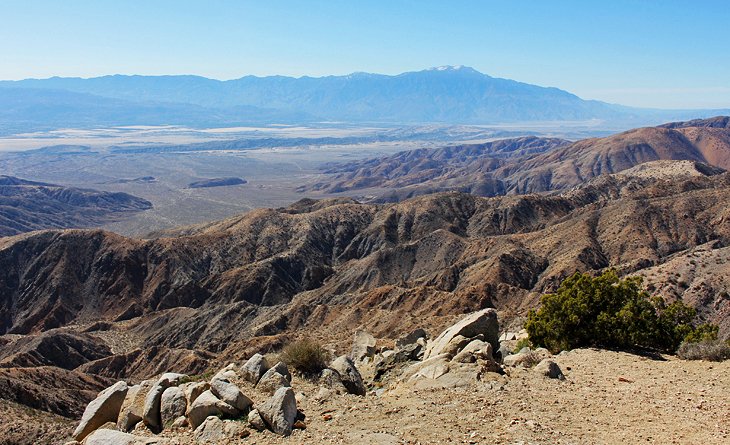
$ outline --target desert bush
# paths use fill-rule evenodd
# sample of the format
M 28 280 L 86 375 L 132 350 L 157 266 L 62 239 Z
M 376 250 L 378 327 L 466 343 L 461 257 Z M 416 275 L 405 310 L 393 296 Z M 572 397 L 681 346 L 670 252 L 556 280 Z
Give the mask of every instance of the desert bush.
M 686 341 L 682 343 L 677 351 L 677 355 L 681 358 L 687 360 L 696 360 L 721 361 L 730 359 L 730 345 L 728 342 L 715 339 L 696 342 L 692 342 Z
M 524 338 L 519 340 L 518 340 L 514 348 L 515 352 L 519 352 L 522 349 L 526 347 L 530 347 L 532 346 L 530 342 L 529 338 Z
M 329 353 L 318 343 L 309 339 L 302 339 L 286 346 L 283 350 L 280 356 L 280 360 L 293 368 L 304 376 L 311 377 L 319 374 L 322 370 L 326 368 L 329 358 Z
M 577 273 L 563 281 L 555 294 L 543 295 L 539 311 L 531 310 L 525 325 L 532 344 L 545 347 L 553 352 L 587 346 L 624 349 L 640 347 L 656 349 L 673 353 L 686 338 L 711 336 L 715 326 L 703 325 L 698 328 L 692 324 L 697 312 L 679 300 L 669 304 L 659 297 L 651 298 L 641 287 L 641 277 L 632 277 L 620 280 L 615 270 L 609 270 L 597 277 Z

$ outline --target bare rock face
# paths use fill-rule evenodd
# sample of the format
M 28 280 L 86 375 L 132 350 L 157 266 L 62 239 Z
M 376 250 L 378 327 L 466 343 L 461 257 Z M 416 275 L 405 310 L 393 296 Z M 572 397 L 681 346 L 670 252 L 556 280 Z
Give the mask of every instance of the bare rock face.
M 162 426 L 165 427 L 172 424 L 177 418 L 185 414 L 187 407 L 187 400 L 183 390 L 178 387 L 168 387 L 162 394 L 160 405 L 160 411 Z
M 275 433 L 283 436 L 287 436 L 291 434 L 297 415 L 297 409 L 296 400 L 294 392 L 291 388 L 279 388 L 271 398 L 259 406 L 257 408 L 261 417 L 269 429 Z
M 258 381 L 269 368 L 270 367 L 267 361 L 263 355 L 256 353 L 242 366 L 240 373 L 243 378 L 255 385 Z
M 343 384 L 347 389 L 348 393 L 358 395 L 366 395 L 366 389 L 361 375 L 354 363 L 347 356 L 340 356 L 329 366 L 338 373 Z
M 217 397 L 209 390 L 202 393 L 189 407 L 187 413 L 191 427 L 195 430 L 208 416 L 224 416 L 222 415 L 232 416 L 238 414 L 238 411 L 232 406 L 224 402 Z
M 119 412 L 128 390 L 126 382 L 120 381 L 100 393 L 97 398 L 90 403 L 87 407 L 78 426 L 72 436 L 77 440 L 82 440 L 93 431 L 107 422 L 116 422 Z
M 488 308 L 470 314 L 440 334 L 434 341 L 429 343 L 424 358 L 426 359 L 444 353 L 451 346 L 449 346 L 459 335 L 467 339 L 473 339 L 480 335 L 483 336 L 483 340 L 491 344 L 494 350 L 499 349 L 499 326 L 496 310 Z

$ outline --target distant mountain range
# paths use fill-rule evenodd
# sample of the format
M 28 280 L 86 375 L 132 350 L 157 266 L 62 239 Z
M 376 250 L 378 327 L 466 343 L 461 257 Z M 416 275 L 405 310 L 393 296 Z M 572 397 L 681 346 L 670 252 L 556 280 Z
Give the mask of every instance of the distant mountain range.
M 201 126 L 259 123 L 297 123 L 325 121 L 398 124 L 402 123 L 487 124 L 538 121 L 576 121 L 598 119 L 630 125 L 706 117 L 719 114 L 727 114 L 727 110 L 656 110 L 632 108 L 584 99 L 568 92 L 485 75 L 470 67 L 442 67 L 390 76 L 366 73 L 356 73 L 344 76 L 310 77 L 295 78 L 282 76 L 257 77 L 247 76 L 234 80 L 222 81 L 196 76 L 107 76 L 87 79 L 69 78 L 30 79 L 18 81 L 0 81 L 0 130 L 16 129 L 25 130 L 35 127 L 153 124 L 173 124 Z

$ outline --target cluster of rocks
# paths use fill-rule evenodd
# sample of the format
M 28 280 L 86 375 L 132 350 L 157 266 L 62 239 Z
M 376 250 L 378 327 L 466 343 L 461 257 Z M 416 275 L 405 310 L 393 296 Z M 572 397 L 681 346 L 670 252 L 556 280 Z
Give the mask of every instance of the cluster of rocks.
M 483 379 L 486 373 L 505 374 L 506 368 L 532 368 L 551 378 L 563 378 L 562 372 L 556 363 L 551 360 L 551 355 L 545 348 L 539 348 L 533 351 L 529 348 L 524 348 L 513 355 L 512 350 L 519 340 L 527 338 L 526 332 L 500 334 L 497 313 L 494 309 L 486 309 L 469 314 L 430 341 L 425 330 L 419 329 L 396 341 L 394 349 L 385 349 L 377 352 L 374 338 L 363 332 L 356 333 L 352 353 L 353 358 L 363 363 L 373 363 L 373 381 L 382 383 L 387 380 L 399 383 L 408 382 L 413 383 L 419 380 L 436 380 L 439 386 L 448 386 L 452 387 L 466 385 L 475 380 Z M 431 384 L 435 382 L 421 382 L 421 386 Z
M 146 380 L 133 386 L 121 381 L 104 390 L 87 407 L 73 436 L 77 443 L 82 441 L 85 445 L 108 444 L 134 444 L 165 443 L 164 439 L 144 437 L 144 433 L 158 434 L 166 429 L 193 429 L 196 441 L 203 443 L 215 443 L 226 438 L 247 436 L 246 422 L 232 421 L 232 419 L 247 419 L 249 426 L 259 430 L 267 429 L 282 435 L 290 435 L 298 420 L 304 420 L 303 414 L 298 410 L 295 396 L 291 386 L 291 375 L 285 363 L 279 362 L 271 367 L 261 354 L 256 354 L 241 367 L 231 364 L 222 369 L 208 381 L 193 381 L 184 374 L 166 373 L 155 380 Z M 270 398 L 257 405 L 242 392 L 236 381 L 247 380 Z
M 200 443 L 213 443 L 249 436 L 249 428 L 261 431 L 268 430 L 283 436 L 289 436 L 295 428 L 305 428 L 305 416 L 297 407 L 297 398 L 291 386 L 292 376 L 286 364 L 278 361 L 272 367 L 263 355 L 257 353 L 241 366 L 231 364 L 222 369 L 207 381 L 196 381 L 182 374 L 166 373 L 154 380 L 146 380 L 132 387 L 121 381 L 104 390 L 88 405 L 74 434 L 74 439 L 87 445 L 106 444 L 116 445 L 165 444 L 165 439 L 151 435 L 167 430 L 184 429 L 192 430 L 195 440 Z M 373 371 L 374 393 L 379 396 L 385 389 L 382 381 L 387 380 L 402 384 L 428 385 L 434 382 L 440 386 L 457 387 L 484 378 L 486 373 L 504 374 L 507 367 L 532 368 L 550 378 L 564 379 L 563 374 L 547 350 L 524 348 L 513 354 L 511 349 L 519 334 L 499 334 L 499 325 L 495 309 L 485 309 L 466 316 L 431 340 L 425 330 L 419 329 L 395 341 L 395 348 L 376 349 L 376 338 L 364 331 L 356 332 L 350 356 L 338 356 L 319 375 L 319 387 L 315 399 L 324 400 L 335 394 L 366 395 L 368 389 L 358 367 L 369 367 Z M 266 400 L 256 405 L 236 384 L 252 385 Z

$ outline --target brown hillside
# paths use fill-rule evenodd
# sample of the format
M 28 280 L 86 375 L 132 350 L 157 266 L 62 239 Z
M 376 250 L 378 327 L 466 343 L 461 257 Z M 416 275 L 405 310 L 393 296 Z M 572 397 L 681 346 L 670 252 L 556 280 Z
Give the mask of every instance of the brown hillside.
M 481 196 L 493 196 L 566 190 L 603 174 L 617 173 L 643 163 L 660 160 L 689 160 L 703 163 L 724 169 L 730 168 L 730 129 L 727 116 L 710 119 L 675 123 L 662 126 L 636 129 L 607 137 L 587 139 L 569 144 L 562 140 L 534 138 L 521 138 L 498 141 L 485 145 L 450 147 L 433 150 L 414 150 L 387 157 L 367 160 L 331 167 L 325 173 L 329 174 L 326 180 L 301 189 L 303 191 L 325 191 L 333 193 L 360 190 L 365 194 L 380 196 L 379 200 L 396 201 L 419 195 L 449 190 L 458 190 Z M 507 155 L 494 147 L 511 147 Z M 458 156 L 444 156 L 444 153 L 458 153 Z M 530 150 L 518 147 L 533 146 Z

